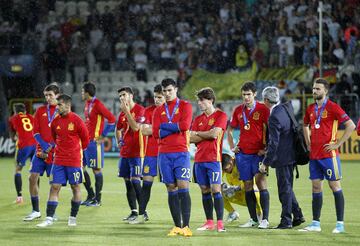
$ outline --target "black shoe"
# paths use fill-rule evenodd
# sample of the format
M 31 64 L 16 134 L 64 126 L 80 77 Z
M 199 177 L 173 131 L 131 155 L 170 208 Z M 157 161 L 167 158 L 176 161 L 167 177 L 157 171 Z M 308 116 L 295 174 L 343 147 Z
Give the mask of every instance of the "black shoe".
M 280 223 L 278 226 L 271 228 L 274 229 L 291 229 L 292 227 L 292 225 L 288 225 Z
M 88 196 L 86 200 L 81 202 L 80 206 L 81 205 L 89 206 L 87 205 L 95 198 L 91 197 Z
M 305 222 L 305 218 L 303 217 L 299 217 L 301 218 L 294 218 L 292 222 L 292 226 L 294 227 L 298 226 L 303 223 Z
M 144 213 L 144 221 L 149 221 L 149 217 L 146 210 Z
M 123 218 L 123 221 L 131 221 L 136 219 L 138 215 L 138 213 L 134 211 L 132 211 L 127 217 Z
M 92 207 L 97 207 L 101 206 L 101 202 L 96 200 L 97 199 L 92 199 L 87 205 L 87 206 Z

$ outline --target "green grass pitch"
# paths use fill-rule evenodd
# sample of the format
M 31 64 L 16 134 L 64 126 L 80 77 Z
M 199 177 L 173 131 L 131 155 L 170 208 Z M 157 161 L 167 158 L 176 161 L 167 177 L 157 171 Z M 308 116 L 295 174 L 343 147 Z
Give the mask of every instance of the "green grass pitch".
M 117 178 L 117 159 L 106 159 L 104 173 L 103 205 L 99 207 L 81 207 L 78 216 L 78 226 L 74 228 L 68 228 L 67 219 L 69 215 L 71 193 L 69 185 L 61 190 L 59 205 L 56 212 L 60 219 L 50 228 L 36 228 L 35 225 L 39 222 L 23 222 L 22 218 L 31 211 L 31 207 L 28 189 L 27 172 L 28 164 L 23 171 L 23 194 L 25 201 L 24 205 L 17 205 L 13 204 L 16 194 L 13 182 L 13 159 L 7 158 L 0 158 L 0 245 L 126 245 L 233 245 L 336 245 L 360 245 L 360 218 L 359 207 L 360 197 L 359 186 L 360 162 L 343 162 L 342 165 L 344 178 L 342 183 L 346 202 L 345 219 L 346 234 L 334 235 L 331 232 L 335 225 L 334 197 L 325 182 L 323 209 L 321 217 L 322 233 L 307 233 L 299 232 L 295 229 L 289 230 L 272 230 L 246 229 L 238 228 L 239 223 L 245 223 L 249 217 L 246 207 L 236 207 L 240 215 L 240 220 L 226 226 L 228 232 L 220 234 L 214 231 L 197 233 L 196 228 L 204 222 L 204 216 L 199 188 L 194 183 L 190 186 L 192 202 L 191 227 L 194 234 L 191 238 L 178 237 L 170 238 L 166 236 L 173 225 L 167 203 L 167 194 L 164 185 L 158 182 L 154 183 L 151 199 L 148 208 L 150 221 L 143 225 L 128 225 L 121 220 L 129 213 L 123 180 Z M 296 180 L 294 184 L 296 194 L 305 216 L 308 224 L 311 220 L 311 186 L 308 176 L 307 166 L 300 168 L 300 179 Z M 268 179 L 271 203 L 270 212 L 270 225 L 275 226 L 279 223 L 280 211 L 280 204 L 278 199 L 275 174 L 272 170 Z M 42 178 L 40 188 L 40 201 L 41 211 L 44 219 L 46 208 L 46 202 L 49 189 L 47 178 Z

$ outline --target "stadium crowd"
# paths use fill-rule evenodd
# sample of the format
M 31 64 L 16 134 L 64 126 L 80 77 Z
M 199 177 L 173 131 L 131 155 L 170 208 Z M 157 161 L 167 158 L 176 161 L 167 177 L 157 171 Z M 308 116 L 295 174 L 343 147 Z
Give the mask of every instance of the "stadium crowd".
M 222 73 L 231 70 L 241 70 L 255 60 L 260 67 L 284 67 L 294 65 L 305 65 L 310 66 L 318 64 L 318 1 L 302 0 L 276 0 L 268 1 L 262 0 L 242 1 L 228 0 L 214 1 L 210 4 L 206 1 L 165 0 L 157 1 L 134 0 L 128 1 L 28 1 L 24 4 L 20 1 L 13 1 L 2 1 L 0 33 L 2 45 L 15 40 L 20 36 L 26 47 L 25 52 L 41 54 L 43 67 L 47 74 L 48 81 L 64 81 L 65 71 L 70 71 L 75 82 L 75 76 L 86 77 L 87 71 L 136 70 L 138 80 L 147 81 L 146 69 L 178 69 L 180 80 L 186 80 L 195 68 L 202 68 L 209 71 Z M 326 65 L 353 64 L 360 68 L 359 23 L 359 0 L 338 1 L 330 0 L 324 4 L 324 30 L 323 43 L 324 53 L 323 60 Z M 16 46 L 9 52 L 16 52 Z

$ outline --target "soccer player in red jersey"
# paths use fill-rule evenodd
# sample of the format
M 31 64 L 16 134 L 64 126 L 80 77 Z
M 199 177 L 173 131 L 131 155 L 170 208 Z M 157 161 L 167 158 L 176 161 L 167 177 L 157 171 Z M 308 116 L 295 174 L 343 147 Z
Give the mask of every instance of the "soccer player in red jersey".
M 27 114 L 25 106 L 23 103 L 14 104 L 14 114 L 9 120 L 10 137 L 16 142 L 15 163 L 15 174 L 14 179 L 17 196 L 15 203 L 19 204 L 23 204 L 22 189 L 22 179 L 21 172 L 26 163 L 26 159 L 32 158 L 35 153 L 36 146 L 36 142 L 32 134 L 34 118 L 31 114 Z
M 202 201 L 207 221 L 200 227 L 196 230 L 202 231 L 207 230 L 214 230 L 215 228 L 213 220 L 213 208 L 215 208 L 217 219 L 217 232 L 224 232 L 223 217 L 224 205 L 223 198 L 221 193 L 222 173 L 221 161 L 223 136 L 227 125 L 227 117 L 224 112 L 214 107 L 215 99 L 215 94 L 212 88 L 207 87 L 197 91 L 197 100 L 200 109 L 203 113 L 195 118 L 192 124 L 190 138 L 190 142 L 195 143 L 197 148 L 195 155 L 195 160 L 194 167 L 196 180 L 200 187 L 202 195 Z
M 130 224 L 139 224 L 143 223 L 148 220 L 148 215 L 146 211 L 146 208 L 150 198 L 152 184 L 155 176 L 157 176 L 158 145 L 158 141 L 153 137 L 152 132 L 152 118 L 154 110 L 165 102 L 165 98 L 162 92 L 162 88 L 160 84 L 155 86 L 154 91 L 154 100 L 155 104 L 150 106 L 145 109 L 145 120 L 144 124 L 141 124 L 141 131 L 144 136 L 146 136 L 145 140 L 146 144 L 145 143 L 146 148 L 145 157 L 143 163 L 143 168 L 142 172 L 143 178 L 143 182 L 139 207 L 139 214 L 136 220 L 129 221 Z
M 29 188 L 31 197 L 32 207 L 32 212 L 22 220 L 26 221 L 30 221 L 42 217 L 39 209 L 39 199 L 38 195 L 39 191 L 38 181 L 40 175 L 41 177 L 46 170 L 47 176 L 49 176 L 51 171 L 53 155 L 53 148 L 54 142 L 52 137 L 51 132 L 50 126 L 57 114 L 56 105 L 57 103 L 56 98 L 60 91 L 59 87 L 55 84 L 51 84 L 46 86 L 43 93 L 47 102 L 47 104 L 38 108 L 35 113 L 34 120 L 34 126 L 33 131 L 34 137 L 37 142 L 37 146 L 36 153 L 33 157 L 30 170 L 29 184 Z
M 90 143 L 85 153 L 84 154 L 86 166 L 92 169 L 95 176 L 95 195 L 93 189 L 91 186 L 91 179 L 85 168 L 84 173 L 84 177 L 85 181 L 84 185 L 88 193 L 87 198 L 81 205 L 94 206 L 101 206 L 101 193 L 103 185 L 103 178 L 102 169 L 104 165 L 104 147 L 103 138 L 110 132 L 114 132 L 116 118 L 103 104 L 95 95 L 96 93 L 96 89 L 95 84 L 88 82 L 83 85 L 82 92 L 82 99 L 86 101 L 84 111 L 85 117 L 85 121 L 89 134 Z M 107 120 L 106 128 L 104 127 L 105 119 Z
M 79 116 L 71 111 L 71 97 L 65 94 L 62 94 L 58 96 L 57 110 L 59 115 L 55 118 L 51 124 L 51 133 L 55 143 L 55 156 L 50 178 L 51 187 L 47 204 L 47 212 L 46 219 L 41 223 L 36 226 L 39 227 L 46 227 L 53 224 L 55 211 L 58 204 L 59 194 L 62 186 L 66 186 L 67 182 L 70 184 L 73 195 L 71 202 L 71 212 L 68 221 L 68 226 L 76 226 L 76 216 L 78 212 L 81 201 L 80 185 L 83 181 L 82 160 L 83 149 L 86 149 L 89 143 L 89 135 L 85 124 Z
M 118 176 L 124 178 L 126 187 L 128 204 L 131 210 L 131 214 L 122 220 L 130 222 L 134 220 L 138 217 L 136 199 L 140 205 L 141 189 L 141 183 L 140 179 L 141 175 L 141 158 L 143 158 L 145 149 L 143 136 L 140 130 L 140 124 L 144 123 L 145 118 L 144 115 L 145 108 L 133 101 L 133 90 L 129 87 L 121 87 L 118 91 L 121 112 L 119 116 L 116 128 L 117 129 L 116 134 L 120 151 L 119 171 Z
M 267 124 L 269 116 L 269 109 L 262 103 L 255 100 L 256 94 L 256 85 L 252 82 L 247 82 L 242 86 L 241 91 L 244 103 L 236 107 L 233 113 L 229 128 L 228 129 L 228 141 L 231 149 L 235 154 L 237 167 L 240 173 L 239 179 L 244 181 L 245 185 L 245 194 L 248 210 L 251 218 L 248 222 L 240 226 L 244 228 L 257 226 L 261 229 L 265 229 L 269 227 L 268 217 L 269 213 L 269 193 L 267 189 L 266 176 L 258 171 L 259 163 L 263 160 L 265 151 L 266 135 Z M 253 182 L 255 176 L 255 181 L 260 193 L 260 201 L 263 212 L 262 219 L 259 224 L 256 213 L 256 198 L 253 187 L 254 181 Z M 236 146 L 234 146 L 233 134 L 233 128 L 240 128 L 239 140 Z
M 191 200 L 189 192 L 189 181 L 191 177 L 189 146 L 189 133 L 192 117 L 192 108 L 191 104 L 177 97 L 177 84 L 172 78 L 163 79 L 161 83 L 166 102 L 163 106 L 157 107 L 154 112 L 152 129 L 153 135 L 159 142 L 159 157 L 158 155 L 160 174 L 161 172 L 162 182 L 166 185 L 168 193 L 168 202 L 171 214 L 175 225 L 167 236 L 183 235 L 187 237 L 193 236 L 189 226 L 191 208 Z
M 344 210 L 344 198 L 340 181 L 342 177 L 338 148 L 351 136 L 352 132 L 355 128 L 355 125 L 342 108 L 335 103 L 329 100 L 327 96 L 329 89 L 329 83 L 325 79 L 319 78 L 314 81 L 313 88 L 313 97 L 316 102 L 308 106 L 304 118 L 304 134 L 310 153 L 310 163 L 309 167 L 310 173 L 310 178 L 312 181 L 312 202 L 313 220 L 311 224 L 301 231 L 321 231 L 320 222 L 320 216 L 323 200 L 322 190 L 324 178 L 328 180 L 329 186 L 333 193 L 335 200 L 336 213 L 337 221 L 336 226 L 332 232 L 335 233 L 342 233 L 345 231 L 343 222 Z M 345 132 L 341 138 L 337 141 L 337 132 L 339 124 L 344 124 L 345 128 Z

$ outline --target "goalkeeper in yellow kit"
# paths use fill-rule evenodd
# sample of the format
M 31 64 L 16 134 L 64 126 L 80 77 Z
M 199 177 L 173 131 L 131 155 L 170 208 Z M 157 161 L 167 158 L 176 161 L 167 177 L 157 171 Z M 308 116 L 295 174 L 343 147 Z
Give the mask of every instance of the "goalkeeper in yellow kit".
M 239 180 L 239 173 L 236 166 L 235 161 L 236 161 L 231 155 L 223 153 L 222 156 L 222 168 L 223 174 L 222 176 L 224 183 L 222 183 L 222 191 L 224 202 L 224 208 L 228 211 L 227 222 L 229 223 L 239 218 L 239 215 L 232 205 L 232 204 L 236 204 L 241 205 L 246 207 L 244 183 L 242 180 Z M 256 199 L 256 206 L 257 216 L 259 217 L 259 221 L 261 220 L 262 212 L 260 202 L 260 198 L 259 191 L 254 183 L 254 188 Z

